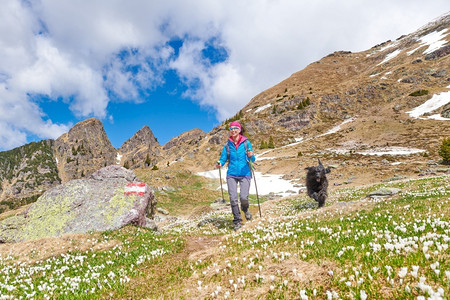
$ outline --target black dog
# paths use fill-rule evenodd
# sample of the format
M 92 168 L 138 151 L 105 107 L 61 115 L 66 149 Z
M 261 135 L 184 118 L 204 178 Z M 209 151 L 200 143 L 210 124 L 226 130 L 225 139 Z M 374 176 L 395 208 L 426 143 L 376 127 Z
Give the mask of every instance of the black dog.
M 328 182 L 326 174 L 330 172 L 330 168 L 324 168 L 319 158 L 318 161 L 319 165 L 314 167 L 308 167 L 304 169 L 308 171 L 306 177 L 306 182 L 307 192 L 309 196 L 318 202 L 319 208 L 323 206 L 325 202 L 327 195 Z

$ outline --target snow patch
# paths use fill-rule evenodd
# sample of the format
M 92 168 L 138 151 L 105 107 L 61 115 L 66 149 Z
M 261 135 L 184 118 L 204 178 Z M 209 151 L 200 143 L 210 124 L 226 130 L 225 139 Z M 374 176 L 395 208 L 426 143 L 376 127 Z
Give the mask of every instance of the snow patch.
M 421 149 L 410 148 L 402 147 L 387 147 L 385 148 L 381 148 L 377 150 L 371 150 L 361 151 L 355 152 L 362 155 L 374 155 L 378 156 L 385 155 L 407 155 L 421 153 L 425 152 L 425 150 Z
M 412 110 L 407 112 L 411 117 L 419 119 L 427 119 L 421 116 L 426 113 L 428 113 L 441 107 L 445 105 L 450 102 L 450 91 L 448 92 L 441 92 L 443 93 L 433 95 L 433 97 L 421 105 L 417 107 Z M 428 118 L 430 119 L 443 120 L 450 120 L 450 119 L 441 117 L 437 114 L 438 115 L 429 116 Z
M 272 104 L 270 103 L 265 105 L 261 107 L 260 107 L 253 112 L 256 113 L 257 113 L 265 109 L 270 107 Z
M 259 157 L 258 159 L 259 161 L 264 160 L 268 160 L 268 159 L 272 160 L 277 158 L 275 157 Z
M 268 153 L 273 151 L 275 149 L 269 149 L 271 150 L 267 150 L 259 154 L 253 154 L 255 155 L 255 159 L 259 161 L 262 160 L 272 159 L 276 159 L 276 157 L 260 157 Z
M 396 57 L 396 56 L 402 51 L 397 49 L 397 50 L 394 51 L 386 56 L 384 60 L 377 65 L 380 65 Z
M 381 48 L 377 50 L 372 50 L 372 53 L 367 54 L 366 57 L 373 55 L 377 53 L 382 52 L 390 48 L 394 47 L 398 45 L 398 41 L 394 41 L 396 42 L 389 42 L 388 44 Z
M 120 165 L 119 164 L 121 163 L 121 159 L 123 155 L 121 155 L 118 151 L 117 153 L 116 160 L 116 164 Z
M 402 147 L 383 147 L 385 148 L 381 148 L 361 151 L 357 151 L 353 152 L 355 153 L 363 155 L 374 155 L 378 156 L 387 155 L 407 155 L 421 153 L 427 152 L 425 150 L 421 149 Z M 349 154 L 351 151 L 348 149 L 327 149 L 330 151 L 339 154 Z
M 319 136 L 319 137 L 331 134 L 338 132 L 341 128 L 341 126 L 347 123 L 352 122 L 356 119 L 355 118 L 351 118 L 346 120 L 345 121 L 338 125 L 334 127 L 325 133 L 320 135 Z
M 387 45 L 381 48 L 379 51 L 380 52 L 384 51 L 397 45 L 399 43 L 397 42 L 393 42 L 395 43 L 390 43 Z
M 441 40 L 446 37 L 448 33 L 446 33 L 447 29 L 439 32 L 433 32 L 421 38 L 420 40 L 428 46 L 428 49 L 424 51 L 424 54 L 428 54 L 436 50 L 437 50 L 447 43 L 447 41 L 445 40 Z
M 421 42 L 419 46 L 412 50 L 407 52 L 408 55 L 410 55 L 420 48 L 424 46 L 428 46 L 428 47 L 423 53 L 423 54 L 427 54 L 432 52 L 440 48 L 448 42 L 445 40 L 442 40 L 448 35 L 448 31 L 446 34 L 447 29 L 438 32 L 436 31 L 430 33 L 425 36 L 422 37 L 418 40 Z
M 283 197 L 291 195 L 298 194 L 301 188 L 295 184 L 290 181 L 282 179 L 283 174 L 263 174 L 260 172 L 255 172 L 255 175 L 258 192 L 259 195 L 267 195 L 271 193 L 276 194 Z M 197 175 L 209 178 L 216 179 L 220 178 L 218 169 L 197 173 Z M 256 190 L 254 182 L 254 179 L 251 179 L 250 194 L 256 194 Z M 221 172 L 222 174 L 222 179 L 225 180 L 226 176 L 226 170 L 223 168 Z M 227 191 L 227 185 L 223 183 L 222 187 Z
M 393 72 L 390 71 L 388 72 L 387 72 L 380 78 L 383 79 L 387 79 L 387 77 L 386 76 L 391 74 Z

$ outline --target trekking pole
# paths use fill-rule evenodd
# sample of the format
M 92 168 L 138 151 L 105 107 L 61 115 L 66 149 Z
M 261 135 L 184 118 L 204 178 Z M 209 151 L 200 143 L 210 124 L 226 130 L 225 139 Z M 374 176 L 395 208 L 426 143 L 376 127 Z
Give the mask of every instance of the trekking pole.
M 222 199 L 222 203 L 226 203 L 225 202 L 223 191 L 222 182 L 221 175 L 221 171 L 220 162 L 218 162 L 219 166 L 219 171 L 220 183 L 221 189 Z
M 254 179 L 255 186 L 257 199 L 258 206 L 259 210 L 260 218 L 262 217 L 261 211 L 259 198 L 258 191 L 257 187 L 256 178 L 253 165 L 249 160 L 248 162 L 249 166 Z

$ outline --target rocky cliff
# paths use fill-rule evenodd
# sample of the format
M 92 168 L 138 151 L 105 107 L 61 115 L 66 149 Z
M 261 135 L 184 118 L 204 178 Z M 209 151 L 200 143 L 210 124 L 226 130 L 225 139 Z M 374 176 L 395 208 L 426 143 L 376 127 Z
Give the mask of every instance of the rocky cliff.
M 78 123 L 66 133 L 59 137 L 55 142 L 54 147 L 54 151 L 58 167 L 58 172 L 62 182 L 66 182 L 72 179 L 81 178 L 90 175 L 99 169 L 108 165 L 116 164 L 117 160 L 117 151 L 112 145 L 107 136 L 102 124 L 98 119 L 92 118 Z
M 157 163 L 160 158 L 161 147 L 150 128 L 146 125 L 137 132 L 134 136 L 129 139 L 119 148 L 119 152 L 121 156 L 121 164 L 129 168 L 133 169 L 141 167 L 152 167 Z
M 44 140 L 39 142 L 34 142 L 8 151 L 0 152 L 0 200 L 0 211 L 12 208 L 35 201 L 45 190 L 56 185 L 60 184 L 60 180 L 57 169 L 56 161 L 53 155 L 54 140 Z
M 185 157 L 194 158 L 198 152 L 200 146 L 204 141 L 206 134 L 203 130 L 196 128 L 183 133 L 180 135 L 171 139 L 163 146 L 164 156 L 165 161 L 166 165 L 172 162 L 177 161 L 184 161 Z

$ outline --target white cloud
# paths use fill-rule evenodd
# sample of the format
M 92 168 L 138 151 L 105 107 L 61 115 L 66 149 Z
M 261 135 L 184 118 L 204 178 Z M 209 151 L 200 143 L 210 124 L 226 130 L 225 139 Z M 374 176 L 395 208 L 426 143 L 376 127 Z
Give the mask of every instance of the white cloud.
M 27 140 L 26 138 L 27 138 L 25 133 L 19 130 L 12 128 L 9 124 L 4 122 L 0 122 L 0 145 L 2 145 L 2 148 L 9 149 L 13 148 L 19 145 L 25 144 Z
M 75 115 L 110 118 L 107 109 L 112 92 L 116 101 L 140 102 L 139 93 L 140 88 L 152 88 L 164 83 L 163 73 L 173 67 L 189 87 L 185 94 L 201 105 L 215 109 L 218 119 L 222 120 L 233 115 L 258 93 L 268 88 L 321 57 L 338 50 L 362 51 L 386 40 L 409 33 L 450 9 L 448 0 L 435 0 L 432 5 L 424 5 L 421 0 L 382 1 L 315 1 L 229 0 L 217 1 L 201 0 L 193 2 L 178 0 L 159 1 L 89 0 L 70 1 L 48 0 L 35 1 L 5 0 L 0 11 L 0 83 L 5 84 L 3 92 L 14 98 L 27 115 L 22 118 L 9 118 L 7 112 L 0 110 L 0 123 L 2 127 L 0 150 L 23 144 L 24 136 L 32 134 L 44 137 L 54 137 L 71 124 L 56 125 L 47 120 L 36 103 L 27 98 L 27 94 L 42 93 L 53 99 L 64 98 Z M 210 39 L 214 39 L 228 52 L 226 61 L 211 65 L 202 58 L 202 51 Z M 185 39 L 178 57 L 166 43 L 173 39 Z M 11 109 L 11 104 L 0 97 L 0 109 Z M 124 51 L 130 54 L 126 59 L 116 57 Z M 128 70 L 134 66 L 139 66 L 135 72 Z
M 51 43 L 51 41 L 43 37 L 36 37 L 36 61 L 28 67 L 15 74 L 15 77 L 10 80 L 10 86 L 14 89 L 25 91 L 29 93 L 44 94 L 56 99 L 60 96 L 66 98 L 76 95 L 73 102 L 71 104 L 71 108 L 77 115 L 84 116 L 92 114 L 102 118 L 106 116 L 106 108 L 108 101 L 105 91 L 102 86 L 103 82 L 101 75 L 89 66 L 82 63 L 74 64 L 72 58 L 62 53 L 55 47 Z
M 0 83 L 0 148 L 8 149 L 22 145 L 27 142 L 27 135 L 25 131 L 41 138 L 56 138 L 68 130 L 70 125 L 60 125 L 52 123 L 50 120 L 43 121 L 44 115 L 36 104 L 29 101 L 26 95 L 22 93 L 12 91 L 6 88 L 5 84 Z
M 32 62 L 32 53 L 34 46 L 34 35 L 38 30 L 39 26 L 36 19 L 29 10 L 23 8 L 19 1 L 3 1 L 0 13 L 0 74 L 12 74 L 16 70 L 25 67 Z

